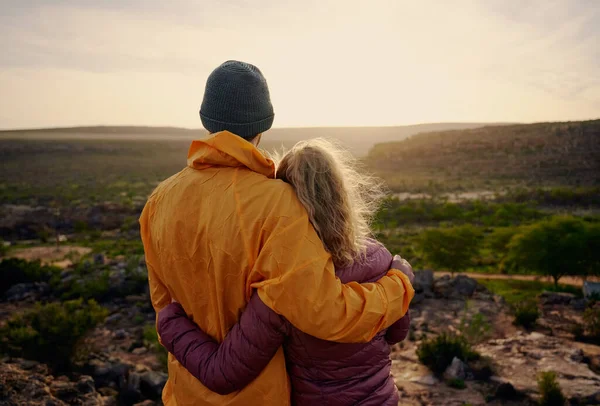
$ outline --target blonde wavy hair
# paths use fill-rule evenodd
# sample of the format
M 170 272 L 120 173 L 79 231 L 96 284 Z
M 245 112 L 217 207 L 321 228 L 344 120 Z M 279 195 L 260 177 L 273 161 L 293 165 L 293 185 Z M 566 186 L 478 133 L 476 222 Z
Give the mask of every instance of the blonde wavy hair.
M 291 150 L 284 154 L 274 154 L 273 158 L 277 166 L 276 177 L 292 185 L 301 203 L 305 206 L 312 224 L 323 243 L 325 248 L 332 256 L 334 264 L 339 267 L 347 266 L 364 257 L 368 238 L 371 234 L 371 222 L 385 194 L 382 183 L 368 174 L 352 154 L 336 143 L 321 138 L 298 142 Z

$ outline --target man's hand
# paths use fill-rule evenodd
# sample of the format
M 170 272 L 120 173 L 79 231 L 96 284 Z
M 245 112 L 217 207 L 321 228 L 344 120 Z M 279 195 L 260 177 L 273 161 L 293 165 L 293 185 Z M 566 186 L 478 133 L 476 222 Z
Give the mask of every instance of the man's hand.
M 399 255 L 395 255 L 393 258 L 393 261 L 391 265 L 391 268 L 399 270 L 407 276 L 412 285 L 414 281 L 414 273 L 412 267 L 408 261 L 404 259 Z

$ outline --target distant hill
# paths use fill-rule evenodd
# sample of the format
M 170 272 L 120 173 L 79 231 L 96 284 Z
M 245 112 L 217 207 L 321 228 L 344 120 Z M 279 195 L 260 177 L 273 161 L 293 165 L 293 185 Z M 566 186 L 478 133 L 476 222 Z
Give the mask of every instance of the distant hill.
M 357 156 L 364 156 L 377 143 L 399 141 L 417 133 L 435 131 L 475 128 L 491 124 L 479 123 L 436 123 L 389 127 L 329 127 L 307 128 L 273 128 L 263 138 L 263 147 L 268 149 L 281 146 L 290 147 L 299 141 L 319 137 L 331 138 L 339 140 Z M 155 140 L 161 138 L 171 138 L 190 139 L 203 137 L 207 134 L 205 130 L 170 127 L 105 126 L 95 126 L 93 127 L 80 127 L 0 131 L 0 138 L 37 139 L 78 139 L 82 138 L 93 139 L 142 139 L 147 138 Z
M 399 142 L 381 143 L 374 146 L 365 159 L 368 166 L 385 179 L 392 190 L 443 189 L 456 189 L 493 188 L 497 185 L 517 185 L 542 186 L 546 185 L 591 186 L 600 185 L 600 120 L 576 122 L 539 123 L 523 125 L 487 126 L 482 128 L 432 132 L 415 135 Z

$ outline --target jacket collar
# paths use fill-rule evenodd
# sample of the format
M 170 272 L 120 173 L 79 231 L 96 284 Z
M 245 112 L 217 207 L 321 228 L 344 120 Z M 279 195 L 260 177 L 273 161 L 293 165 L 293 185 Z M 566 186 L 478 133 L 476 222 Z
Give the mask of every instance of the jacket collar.
M 202 140 L 194 140 L 189 149 L 187 161 L 188 166 L 198 170 L 216 166 L 237 167 L 246 167 L 253 171 L 264 175 L 273 179 L 275 172 L 275 166 L 272 160 L 265 157 L 253 144 L 230 132 L 226 131 L 222 131 L 211 135 L 209 138 Z

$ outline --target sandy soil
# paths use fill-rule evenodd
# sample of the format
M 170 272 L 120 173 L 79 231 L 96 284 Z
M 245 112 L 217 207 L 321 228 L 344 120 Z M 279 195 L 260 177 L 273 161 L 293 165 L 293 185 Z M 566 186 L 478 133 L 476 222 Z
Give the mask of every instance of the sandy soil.
M 65 268 L 69 266 L 78 259 L 85 255 L 90 253 L 93 249 L 85 247 L 64 245 L 59 247 L 51 246 L 34 247 L 19 249 L 11 252 L 11 256 L 31 261 L 40 260 L 45 264 L 57 266 L 61 268 Z

